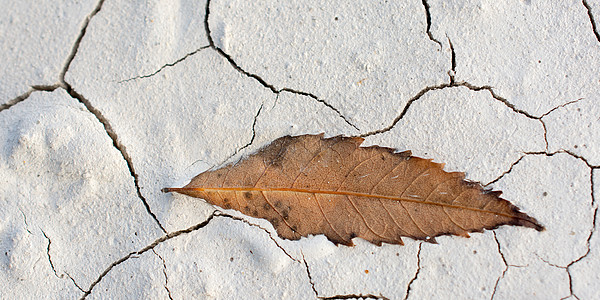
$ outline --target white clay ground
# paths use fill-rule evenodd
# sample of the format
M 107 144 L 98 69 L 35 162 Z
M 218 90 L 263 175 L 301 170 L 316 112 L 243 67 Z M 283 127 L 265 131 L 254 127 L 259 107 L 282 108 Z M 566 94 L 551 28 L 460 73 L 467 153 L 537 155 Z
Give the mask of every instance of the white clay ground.
M 600 182 L 600 1 L 386 1 L 292 1 L 198 0 L 147 1 L 35 1 L 1 0 L 0 25 L 0 289 L 1 299 L 352 299 L 600 299 L 600 239 L 597 216 Z M 296 241 L 280 240 L 269 223 L 230 211 L 220 211 L 198 199 L 160 192 L 163 187 L 181 186 L 201 171 L 250 153 L 280 136 L 323 132 L 327 135 L 363 135 L 366 143 L 413 151 L 414 155 L 446 163 L 446 171 L 464 171 L 469 179 L 504 192 L 503 196 L 545 225 L 546 232 L 507 226 L 466 237 L 441 237 L 437 245 L 405 239 L 406 246 L 385 245 L 378 247 L 357 239 L 355 247 L 335 246 L 320 235 Z

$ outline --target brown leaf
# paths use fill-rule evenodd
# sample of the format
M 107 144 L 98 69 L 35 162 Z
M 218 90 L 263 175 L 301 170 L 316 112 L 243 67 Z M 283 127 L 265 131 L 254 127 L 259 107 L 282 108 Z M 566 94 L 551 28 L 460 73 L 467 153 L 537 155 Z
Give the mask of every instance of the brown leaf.
M 459 235 L 468 237 L 468 232 L 479 232 L 506 224 L 530 227 L 540 231 L 544 228 L 533 218 L 523 213 L 509 202 L 499 197 L 500 191 L 486 191 L 477 183 L 465 181 L 463 173 L 443 171 L 443 165 L 434 163 L 430 160 L 411 156 L 409 151 L 397 153 L 392 149 L 377 146 L 359 147 L 363 140 L 359 137 L 336 137 L 324 139 L 322 134 L 279 138 L 266 147 L 238 162 L 219 169 L 202 173 L 193 178 L 189 184 L 182 188 L 166 188 L 164 192 L 176 192 L 204 199 L 210 203 L 226 209 L 234 209 L 251 216 L 268 220 L 274 227 L 281 238 L 296 240 L 303 236 L 323 234 L 335 244 L 353 245 L 352 238 L 359 237 L 377 245 L 382 243 L 403 244 L 401 236 L 433 242 L 435 237 L 442 235 Z

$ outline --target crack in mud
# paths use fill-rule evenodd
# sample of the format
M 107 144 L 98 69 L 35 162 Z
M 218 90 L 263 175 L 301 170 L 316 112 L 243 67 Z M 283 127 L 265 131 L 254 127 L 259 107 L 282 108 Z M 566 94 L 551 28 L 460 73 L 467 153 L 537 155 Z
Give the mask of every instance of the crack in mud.
M 152 249 L 152 251 L 162 262 L 163 269 L 162 269 L 165 280 L 164 287 L 167 292 L 168 298 L 171 300 L 173 300 L 171 293 L 171 292 L 168 287 L 168 279 L 166 263 L 163 257 L 158 254 L 155 250 L 156 249 Z
M 491 86 L 483 85 L 485 86 L 476 86 L 466 82 L 454 82 L 454 76 L 449 73 L 451 82 L 449 83 L 433 86 L 428 86 L 420 91 L 408 101 L 401 113 L 395 118 L 389 126 L 360 135 L 360 137 L 366 137 L 383 133 L 392 130 L 404 117 L 413 103 L 417 101 L 427 93 L 431 91 L 457 87 L 465 87 L 473 91 L 480 91 L 484 90 L 488 91 L 493 98 L 501 102 L 514 112 L 522 115 L 530 119 L 539 121 L 541 123 L 544 130 L 544 137 L 545 147 L 548 151 L 547 129 L 546 125 L 542 118 L 559 108 L 575 103 L 583 99 L 581 98 L 564 103 L 555 107 L 538 117 L 517 108 L 506 99 L 496 94 Z M 489 183 L 497 182 L 497 178 L 495 181 Z M 580 158 L 582 157 L 576 156 L 576 157 Z
M 345 295 L 338 295 L 327 297 L 318 297 L 318 299 L 332 300 L 341 299 L 377 299 L 388 300 L 390 299 L 386 297 L 381 295 L 365 294 L 347 294 Z
M 599 212 L 594 194 L 595 190 L 594 189 L 594 182 L 595 184 L 594 175 L 593 176 L 595 167 L 592 167 L 590 176 L 591 186 L 591 197 L 592 201 L 591 206 L 594 207 L 594 212 L 592 224 L 593 225 L 586 241 L 587 250 L 583 255 L 569 263 L 565 268 L 567 272 L 569 279 L 569 283 L 570 295 L 567 297 L 572 296 L 578 299 L 577 295 L 573 292 L 573 283 L 572 276 L 570 272 L 570 268 L 575 264 L 581 261 L 588 256 L 591 251 L 591 247 L 590 242 L 592 238 L 596 231 L 598 212 Z
M 54 85 L 35 85 L 31 86 L 29 90 L 23 94 L 20 95 L 12 99 L 5 103 L 0 105 L 0 112 L 9 109 L 15 105 L 27 99 L 33 92 L 40 91 L 52 92 L 53 91 L 60 87 L 60 85 L 56 84 Z
M 522 156 L 518 158 L 515 162 L 512 163 L 507 171 L 504 171 L 501 175 L 489 182 L 485 184 L 482 184 L 482 186 L 487 187 L 495 183 L 505 176 L 506 175 L 512 172 L 513 168 L 522 161 L 522 159 L 528 154 L 523 154 Z
M 599 43 L 600 41 L 600 35 L 597 27 L 596 26 L 595 20 L 593 14 L 592 15 L 592 10 L 590 6 L 587 2 L 587 0 L 582 0 L 582 3 L 585 7 L 587 11 L 589 17 L 593 32 Z
M 544 139 L 546 146 L 546 152 L 549 151 L 549 143 L 547 137 L 547 126 L 543 119 L 545 117 L 550 114 L 557 109 L 565 107 L 569 105 L 577 102 L 585 98 L 579 98 L 579 99 L 571 101 L 568 102 L 555 107 L 551 109 L 545 113 L 541 115 L 538 119 L 542 124 L 544 131 Z
M 463 86 L 468 88 L 473 91 L 477 91 L 486 90 L 490 93 L 493 98 L 505 104 L 505 105 L 516 113 L 523 115 L 531 119 L 538 119 L 540 118 L 534 116 L 523 110 L 516 108 L 514 104 L 510 103 L 507 99 L 502 97 L 495 93 L 492 87 L 488 85 L 478 86 L 473 85 L 467 82 L 461 82 L 454 85 L 459 86 Z
M 0 106 L 0 112 L 1 112 L 8 109 L 17 104 L 27 99 L 31 94 L 34 90 L 33 89 L 29 89 L 28 91 L 23 94 L 16 97 L 1 105 Z
M 55 268 L 55 267 L 52 260 L 50 252 L 51 244 L 51 240 L 44 231 L 40 229 L 41 232 L 48 242 L 46 254 L 50 265 L 53 272 L 56 277 L 60 279 L 63 279 L 65 274 L 70 280 L 71 280 L 75 287 L 81 291 L 81 292 L 85 292 L 75 280 L 68 272 L 63 272 L 63 273 L 59 275 Z
M 301 91 L 289 88 L 284 88 L 277 91 L 277 95 L 278 94 L 282 92 L 289 92 L 291 93 L 309 97 L 318 102 L 324 105 L 335 112 L 336 113 L 344 120 L 344 122 L 358 131 L 360 131 L 360 129 L 348 120 L 346 118 L 339 110 L 324 100 L 319 98 L 315 95 L 314 94 Z
M 451 52 L 451 70 L 447 71 L 450 78 L 449 83 L 444 83 L 439 85 L 429 86 L 426 87 L 420 91 L 414 96 L 408 100 L 400 114 L 395 118 L 389 126 L 360 135 L 360 137 L 366 137 L 387 132 L 394 128 L 397 123 L 404 117 L 413 103 L 417 101 L 427 93 L 431 91 L 457 87 L 465 87 L 472 91 L 481 91 L 486 89 L 494 99 L 502 103 L 514 112 L 522 115 L 530 119 L 537 120 L 542 124 L 544 131 L 544 138 L 546 145 L 546 149 L 548 148 L 547 133 L 546 126 L 542 119 L 542 118 L 558 108 L 566 106 L 581 100 L 582 98 L 564 103 L 552 109 L 538 117 L 518 108 L 506 99 L 495 93 L 492 86 L 487 85 L 477 86 L 465 81 L 457 82 L 455 80 L 455 75 L 457 66 L 455 49 L 449 37 L 447 36 L 448 41 Z
M 280 250 L 293 261 L 300 263 L 302 262 L 292 256 L 275 240 L 270 231 L 257 224 L 254 224 L 245 219 L 224 213 L 221 211 L 215 210 L 202 222 L 190 227 L 186 229 L 171 232 L 157 239 L 153 242 L 140 250 L 131 252 L 123 257 L 117 260 L 107 267 L 91 285 L 87 290 L 84 290 L 84 295 L 80 298 L 83 299 L 90 295 L 96 285 L 101 282 L 104 277 L 115 267 L 133 257 L 137 257 L 148 251 L 152 250 L 157 255 L 162 259 L 164 268 L 162 272 L 165 272 L 165 280 L 168 280 L 166 276 L 166 265 L 164 259 L 154 251 L 154 248 L 160 244 L 171 239 L 184 234 L 190 233 L 205 227 L 214 219 L 218 217 L 228 218 L 236 221 L 240 221 L 250 226 L 258 228 L 266 232 L 269 237 Z M 170 293 L 170 292 L 165 284 L 166 290 Z M 309 274 L 309 280 L 310 278 L 310 272 Z
M 40 230 L 45 238 L 46 238 L 48 242 L 46 254 L 47 254 L 47 257 L 52 270 L 57 278 L 63 278 L 63 276 L 62 274 L 59 276 L 54 266 L 50 253 L 51 243 L 52 243 L 50 238 L 48 237 L 44 231 L 40 229 Z
M 599 166 L 595 166 L 590 164 L 584 157 L 573 153 L 567 150 L 560 150 L 553 152 L 524 152 L 522 156 L 514 162 L 511 165 L 508 170 L 504 172 L 499 176 L 486 184 L 481 184 L 484 186 L 488 186 L 498 181 L 511 172 L 516 165 L 521 162 L 524 157 L 532 155 L 541 155 L 550 157 L 560 153 L 567 154 L 584 162 L 588 167 L 592 169 L 599 168 Z M 593 186 L 592 189 L 593 191 Z M 592 198 L 593 200 L 593 195 Z
M 364 294 L 343 294 L 331 296 L 320 296 L 316 289 L 308 264 L 305 258 L 303 253 L 301 251 L 302 258 L 302 262 L 305 267 L 310 284 L 313 291 L 317 299 L 324 299 L 328 300 L 341 299 L 379 299 L 388 300 L 390 299 L 382 295 Z
M 261 85 L 277 95 L 283 92 L 288 92 L 304 96 L 307 96 L 331 109 L 350 126 L 359 131 L 360 131 L 358 127 L 352 123 L 336 108 L 324 100 L 311 93 L 301 91 L 290 88 L 284 88 L 278 89 L 274 86 L 266 82 L 263 78 L 256 74 L 250 73 L 239 66 L 230 55 L 226 53 L 219 47 L 215 44 L 211 34 L 209 22 L 210 10 L 210 4 L 211 0 L 207 0 L 205 10 L 205 15 L 204 24 L 205 30 L 209 44 L 209 47 L 215 51 L 221 56 L 227 60 L 233 68 L 242 74 L 259 82 Z
M 92 105 L 90 101 L 74 90 L 70 84 L 65 81 L 65 75 L 69 68 L 77 53 L 82 40 L 86 33 L 90 20 L 101 10 L 104 0 L 100 0 L 94 10 L 86 18 L 82 27 L 80 34 L 76 40 L 71 52 L 68 57 L 64 67 L 59 77 L 61 87 L 63 87 L 70 96 L 78 101 L 85 106 L 88 111 L 95 116 L 98 121 L 103 125 L 105 131 L 112 141 L 114 146 L 121 154 L 126 163 L 130 173 L 134 180 L 135 187 L 138 197 L 142 202 L 146 210 L 154 220 L 162 231 L 166 233 L 165 229 L 151 210 L 147 201 L 141 192 L 138 175 L 135 171 L 131 158 L 126 151 L 125 146 L 120 143 L 116 134 L 107 118 L 104 117 L 101 112 Z
M 454 47 L 449 37 L 447 36 L 446 36 L 448 40 L 450 51 L 451 49 L 451 70 L 448 71 L 448 74 L 450 78 L 450 85 L 455 84 L 456 66 L 456 55 Z
M 223 165 L 230 161 L 230 160 L 243 150 L 253 144 L 254 140 L 256 136 L 255 128 L 257 121 L 258 117 L 259 117 L 264 105 L 264 101 L 256 112 L 252 126 L 252 135 L 250 141 L 243 146 L 237 149 L 233 153 L 223 160 L 209 168 L 209 170 L 213 169 L 215 167 Z M 240 157 L 236 163 L 237 164 L 241 159 L 242 161 L 243 157 Z M 198 160 L 191 164 L 193 165 L 199 161 L 200 160 Z
M 29 224 L 28 226 L 27 218 L 25 214 L 21 208 L 19 208 L 19 210 L 21 213 L 23 217 L 23 220 L 25 225 L 25 229 L 29 234 L 33 234 L 29 229 Z
M 233 220 L 240 221 L 250 226 L 259 228 L 265 232 L 276 246 L 287 256 L 293 261 L 297 262 L 301 261 L 297 259 L 290 255 L 276 240 L 273 236 L 271 232 L 265 228 L 257 224 L 252 223 L 249 221 L 243 218 L 238 217 L 219 211 L 215 213 L 215 217 L 221 217 L 228 218 Z
M 380 295 L 366 294 L 354 294 L 338 295 L 325 297 L 319 295 L 317 291 L 307 262 L 305 258 L 303 253 L 301 251 L 302 260 L 297 259 L 291 256 L 275 239 L 270 231 L 257 224 L 252 223 L 245 219 L 233 216 L 228 214 L 223 213 L 216 216 L 224 217 L 243 222 L 247 224 L 261 229 L 267 233 L 269 237 L 274 243 L 280 249 L 292 260 L 299 263 L 302 263 L 305 267 L 310 284 L 313 291 L 318 299 L 380 299 L 387 300 L 388 298 L 384 296 Z
M 135 171 L 131 157 L 128 154 L 124 145 L 120 143 L 117 135 L 108 120 L 103 116 L 101 112 L 97 109 L 85 98 L 80 94 L 73 90 L 71 86 L 68 83 L 64 82 L 68 94 L 75 99 L 76 99 L 85 106 L 88 111 L 95 116 L 98 121 L 104 126 L 105 131 L 113 142 L 113 146 L 119 151 L 124 160 L 125 160 L 130 174 L 134 180 L 134 184 L 138 198 L 141 200 L 147 212 L 154 220 L 164 234 L 166 231 L 156 216 L 152 211 L 145 197 L 142 195 L 138 176 Z
M 65 82 L 65 76 L 72 62 L 78 51 L 81 42 L 86 33 L 89 23 L 94 16 L 100 11 L 105 0 L 100 0 L 97 4 L 93 11 L 85 18 L 82 28 L 79 35 L 76 40 L 68 57 L 67 57 L 65 65 L 61 72 L 59 76 L 59 81 L 63 83 Z
M 546 152 L 524 152 L 522 156 L 513 163 L 511 165 L 507 171 L 503 172 L 500 176 L 484 185 L 482 186 L 488 186 L 498 181 L 507 174 L 511 172 L 515 165 L 517 165 L 525 156 L 530 155 L 544 155 L 551 156 L 557 153 L 566 153 L 585 162 L 590 168 L 595 168 L 583 157 L 566 150 L 560 150 L 552 153 L 548 152 L 548 148 L 547 133 L 546 125 L 542 118 L 543 118 L 551 113 L 555 110 L 562 107 L 575 103 L 583 99 L 584 98 L 579 98 L 581 99 L 574 100 L 563 104 L 553 108 L 539 117 L 533 117 L 533 119 L 537 119 L 542 123 L 544 130 L 544 138 L 546 146 Z
M 65 65 L 59 74 L 59 80 L 60 84 L 48 85 L 35 85 L 31 86 L 29 90 L 23 94 L 18 96 L 15 98 L 10 100 L 6 103 L 0 105 L 0 112 L 9 108 L 23 101 L 29 97 L 34 91 L 53 91 L 60 87 L 64 87 L 63 83 L 65 75 L 77 52 L 80 43 L 86 31 L 90 21 L 92 17 L 96 15 L 100 10 L 105 0 L 100 0 L 93 11 L 88 15 L 84 21 L 81 31 L 75 42 L 75 43 L 68 57 L 67 57 Z
M 254 141 L 256 136 L 256 132 L 255 129 L 258 117 L 259 117 L 264 105 L 264 101 L 260 106 L 255 115 L 252 126 L 252 135 L 250 141 L 246 144 L 235 151 L 227 160 L 236 155 L 243 150 L 253 144 Z
M 85 292 L 81 299 L 85 299 L 93 290 L 96 285 L 115 267 L 126 261 L 130 258 L 139 256 L 148 251 L 152 250 L 161 243 L 176 237 L 180 235 L 192 232 L 202 228 L 208 225 L 213 218 L 217 216 L 217 211 L 213 211 L 213 213 L 207 217 L 207 219 L 197 224 L 186 229 L 181 230 L 172 232 L 165 235 L 157 239 L 153 242 L 147 246 L 137 251 L 131 252 L 123 257 L 114 262 L 103 271 L 99 276 L 89 287 Z
M 594 194 L 595 193 L 594 186 L 595 181 L 594 178 L 594 170 L 600 168 L 599 166 L 592 165 L 583 157 L 565 150 L 560 150 L 555 152 L 527 152 L 511 165 L 508 171 L 504 172 L 502 175 L 484 186 L 487 186 L 496 182 L 507 174 L 511 172 L 515 165 L 517 165 L 525 156 L 536 155 L 546 156 L 550 157 L 560 153 L 567 154 L 584 162 L 590 169 L 590 183 L 591 187 L 590 198 L 591 199 L 590 206 L 594 210 L 593 214 L 592 227 L 586 241 L 586 245 L 587 249 L 585 253 L 565 266 L 559 266 L 543 259 L 543 258 L 536 254 L 540 260 L 549 265 L 558 268 L 565 269 L 569 279 L 569 287 L 570 295 L 569 295 L 560 299 L 566 299 L 572 296 L 577 299 L 579 299 L 573 291 L 573 280 L 570 271 L 571 266 L 579 262 L 589 255 L 591 251 L 590 242 L 596 230 L 598 212 L 599 212 Z M 498 247 L 498 250 L 506 267 L 502 274 L 496 281 L 491 299 L 493 299 L 498 285 L 500 281 L 505 275 L 509 267 L 522 267 L 524 266 L 510 265 L 508 264 L 501 250 L 500 245 L 495 232 L 493 232 L 496 243 Z M 580 100 L 576 100 L 559 106 L 562 107 Z M 557 108 L 555 108 L 543 115 L 546 115 Z
M 383 133 L 391 130 L 406 114 L 408 110 L 413 103 L 418 100 L 428 92 L 433 90 L 437 90 L 446 88 L 452 86 L 449 84 L 444 84 L 440 85 L 434 86 L 429 86 L 423 89 L 410 99 L 404 107 L 401 113 L 394 119 L 390 125 L 382 129 L 375 130 L 364 134 L 360 135 L 360 137 L 366 137 L 374 135 Z
M 431 28 L 431 20 L 430 7 L 426 0 L 422 0 L 422 4 L 425 10 L 426 20 L 427 23 L 426 32 L 430 40 L 436 43 L 442 48 L 442 44 L 436 39 L 433 36 L 430 30 Z
M 453 83 L 448 83 L 432 86 L 428 86 L 420 91 L 408 101 L 401 113 L 395 118 L 389 126 L 360 135 L 362 137 L 366 137 L 387 132 L 394 128 L 397 123 L 404 117 L 413 103 L 417 101 L 427 93 L 431 91 L 457 87 L 465 87 L 473 91 L 478 91 L 487 90 L 493 98 L 501 102 L 516 113 L 523 115 L 531 119 L 540 120 L 540 117 L 536 117 L 522 110 L 518 109 L 504 98 L 500 97 L 493 91 L 492 87 L 486 85 L 482 86 L 476 86 L 466 82 L 455 82 Z
M 552 156 L 562 153 L 567 154 L 584 162 L 589 168 L 594 169 L 600 168 L 600 166 L 596 166 L 589 163 L 583 156 L 579 155 L 576 154 L 568 150 L 564 150 L 563 149 L 552 152 L 524 152 L 525 155 L 542 155 L 551 157 Z
M 509 269 L 510 267 L 519 268 L 524 268 L 529 266 L 527 265 L 523 266 L 521 265 L 517 265 L 509 264 L 506 259 L 502 251 L 501 250 L 501 246 L 497 238 L 496 232 L 492 232 L 497 246 L 497 251 L 499 254 L 505 266 L 505 268 L 502 273 L 498 278 L 495 283 L 492 294 L 490 298 L 490 300 L 494 298 L 500 281 L 504 278 L 506 273 Z
M 106 132 L 112 141 L 115 148 L 120 152 L 126 163 L 130 173 L 134 180 L 134 183 L 138 197 L 143 203 L 146 210 L 151 216 L 163 232 L 166 233 L 166 231 L 157 218 L 155 214 L 151 211 L 150 207 L 145 198 L 142 194 L 140 189 L 138 176 L 135 171 L 131 158 L 127 153 L 124 145 L 119 142 L 118 138 L 109 121 L 103 116 L 101 112 L 97 109 L 82 95 L 76 92 L 69 83 L 65 82 L 65 76 L 78 51 L 80 44 L 86 33 L 91 19 L 101 10 L 104 0 L 100 0 L 94 9 L 86 18 L 84 22 L 80 33 L 75 42 L 66 62 L 64 67 L 59 76 L 60 86 L 63 87 L 70 96 L 78 101 L 85 106 L 88 111 L 93 114 L 96 118 L 103 126 Z
M 152 73 L 146 75 L 142 75 L 127 79 L 118 81 L 117 83 L 122 83 L 140 79 L 151 77 L 159 73 L 164 69 L 168 67 L 172 67 L 181 62 L 185 60 L 189 57 L 201 51 L 210 47 L 211 46 L 203 46 L 191 52 L 171 63 L 168 63 L 162 66 L 157 70 Z
M 85 293 L 85 292 L 82 287 L 78 284 L 77 283 L 74 279 L 68 272 L 64 272 L 67 276 L 72 282 L 76 287 L 78 289 L 82 292 Z
M 572 279 L 571 275 L 568 270 L 568 266 L 562 266 L 554 264 L 544 259 L 537 254 L 536 255 L 539 260 L 552 267 L 565 270 L 567 274 L 569 283 L 569 292 L 570 294 L 564 297 L 560 298 L 561 300 L 569 298 L 572 296 L 576 298 L 576 299 L 580 299 L 578 297 L 574 295 L 572 288 Z
M 492 232 L 497 246 L 497 250 L 502 260 L 505 267 L 502 273 L 498 278 L 495 283 L 492 294 L 490 298 L 490 300 L 494 299 L 495 293 L 496 295 L 497 288 L 501 279 L 503 279 L 505 275 L 509 268 L 509 266 L 506 260 L 502 251 L 501 252 L 501 247 L 499 242 L 497 238 L 496 232 Z
M 319 298 L 319 296 L 315 286 L 315 284 L 312 278 L 308 264 L 305 258 L 303 253 L 301 252 L 303 264 L 304 264 L 308 279 L 312 289 L 316 297 Z
M 407 300 L 409 297 L 412 285 L 417 279 L 421 269 L 421 260 L 420 255 L 422 247 L 422 242 L 420 242 L 419 245 L 417 255 L 417 269 L 414 276 L 409 282 L 406 289 L 405 296 L 403 299 L 403 300 Z

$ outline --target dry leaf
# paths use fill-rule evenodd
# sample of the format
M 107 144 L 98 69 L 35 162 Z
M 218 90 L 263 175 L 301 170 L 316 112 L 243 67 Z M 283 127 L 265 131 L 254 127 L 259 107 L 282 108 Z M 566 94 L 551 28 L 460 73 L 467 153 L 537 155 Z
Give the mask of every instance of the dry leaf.
M 435 237 L 442 235 L 458 235 L 468 237 L 468 232 L 479 232 L 506 224 L 530 227 L 540 231 L 544 228 L 533 218 L 523 213 L 509 202 L 499 197 L 500 191 L 486 191 L 477 183 L 465 181 L 463 173 L 443 171 L 443 165 L 424 159 L 411 156 L 409 151 L 397 153 L 392 149 L 377 146 L 359 147 L 364 139 L 357 137 L 336 137 L 324 139 L 322 134 L 279 138 L 264 148 L 240 161 L 217 170 L 207 171 L 196 176 L 184 188 L 166 188 L 164 192 L 176 192 L 204 199 L 210 203 L 226 209 L 234 209 L 251 216 L 268 220 L 274 227 L 281 238 L 296 240 L 303 236 L 323 234 L 335 244 L 353 245 L 352 238 L 359 237 L 377 245 L 382 243 L 403 244 L 401 237 L 406 237 L 433 242 Z

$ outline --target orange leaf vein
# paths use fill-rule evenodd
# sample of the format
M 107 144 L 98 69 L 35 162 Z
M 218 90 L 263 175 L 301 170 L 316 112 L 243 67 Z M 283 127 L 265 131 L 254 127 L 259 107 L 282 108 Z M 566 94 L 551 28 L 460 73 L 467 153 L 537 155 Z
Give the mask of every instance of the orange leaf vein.
M 500 212 L 491 211 L 477 208 L 437 202 L 426 201 L 403 197 L 363 193 L 348 191 L 332 191 L 295 188 L 267 188 L 245 187 L 208 187 L 204 188 L 170 188 L 171 191 L 184 191 L 189 190 L 209 192 L 237 191 L 240 192 L 290 192 L 316 194 L 352 196 L 370 198 L 393 200 L 403 202 L 410 202 L 420 204 L 438 206 L 450 208 L 469 210 L 472 211 L 497 215 L 511 218 L 515 218 L 514 216 Z M 523 220 L 530 221 L 520 217 L 515 217 Z

